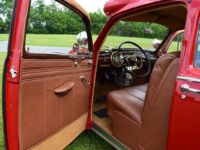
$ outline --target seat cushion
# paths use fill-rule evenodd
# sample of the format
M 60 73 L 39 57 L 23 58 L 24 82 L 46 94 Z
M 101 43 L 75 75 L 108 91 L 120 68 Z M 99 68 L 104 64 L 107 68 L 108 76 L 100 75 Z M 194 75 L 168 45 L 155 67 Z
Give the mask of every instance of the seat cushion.
M 107 97 L 109 99 L 108 104 L 108 115 L 112 117 L 113 109 L 121 110 L 120 111 L 132 119 L 139 124 L 141 124 L 142 120 L 142 115 L 144 103 L 145 95 L 147 88 L 147 84 L 143 84 L 145 85 L 141 85 L 127 88 L 110 92 Z

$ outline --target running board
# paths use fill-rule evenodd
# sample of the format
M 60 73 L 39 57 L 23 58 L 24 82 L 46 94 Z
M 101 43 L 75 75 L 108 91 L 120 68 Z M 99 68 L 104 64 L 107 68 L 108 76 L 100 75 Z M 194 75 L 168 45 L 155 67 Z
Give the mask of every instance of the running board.
M 102 138 L 115 148 L 115 149 L 120 150 L 127 150 L 130 148 L 128 148 L 124 145 L 120 143 L 117 139 L 112 136 L 99 127 L 98 125 L 93 122 L 92 127 L 92 131 L 93 131 Z

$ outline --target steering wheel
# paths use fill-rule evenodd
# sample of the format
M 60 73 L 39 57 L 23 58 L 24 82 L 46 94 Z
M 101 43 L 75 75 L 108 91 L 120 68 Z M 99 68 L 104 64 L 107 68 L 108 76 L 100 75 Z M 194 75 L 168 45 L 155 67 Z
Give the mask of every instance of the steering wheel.
M 112 55 L 111 62 L 118 62 L 118 66 L 114 65 L 119 68 L 120 67 L 124 68 L 125 71 L 130 74 L 134 77 L 138 77 L 140 78 L 145 77 L 149 75 L 151 70 L 151 64 L 147 55 L 143 49 L 137 44 L 133 42 L 129 41 L 126 41 L 119 46 L 118 51 L 117 51 Z M 123 53 L 122 46 L 126 45 L 124 44 L 130 44 L 139 49 L 137 50 L 129 50 L 135 52 L 131 55 L 124 55 Z M 139 70 L 143 68 L 144 62 L 147 62 L 148 68 L 147 66 L 147 71 L 143 74 L 142 75 L 138 75 L 136 74 L 136 70 Z

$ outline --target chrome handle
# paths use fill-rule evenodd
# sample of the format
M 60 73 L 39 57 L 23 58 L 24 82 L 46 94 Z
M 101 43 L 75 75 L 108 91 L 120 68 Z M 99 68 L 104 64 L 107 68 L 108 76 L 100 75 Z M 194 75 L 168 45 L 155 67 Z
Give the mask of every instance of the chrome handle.
M 86 76 L 81 76 L 80 78 L 82 82 L 88 84 L 86 85 L 91 85 L 90 81 L 89 83 L 88 80 L 84 77 Z
M 190 86 L 186 84 L 182 84 L 180 88 L 182 92 L 187 92 L 185 93 L 190 92 L 197 94 L 200 94 L 200 90 L 194 89 L 195 88 L 190 88 Z

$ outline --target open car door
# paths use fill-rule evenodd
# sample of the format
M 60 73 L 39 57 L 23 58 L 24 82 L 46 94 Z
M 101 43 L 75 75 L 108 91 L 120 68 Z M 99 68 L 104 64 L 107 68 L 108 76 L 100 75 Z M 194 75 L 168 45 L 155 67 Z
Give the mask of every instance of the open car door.
M 190 5 L 191 12 L 188 16 L 188 22 L 186 23 L 186 27 L 184 35 L 185 41 L 191 41 L 187 44 L 183 43 L 182 55 L 184 56 L 181 61 L 180 70 L 178 74 L 175 88 L 174 97 L 171 110 L 171 118 L 169 132 L 168 149 L 173 150 L 195 149 L 199 149 L 200 145 L 199 139 L 200 133 L 199 126 L 200 128 L 200 120 L 198 119 L 200 111 L 200 14 L 200 6 L 195 11 L 191 11 L 196 6 L 199 1 L 194 2 Z
M 88 15 L 85 10 L 81 7 L 73 0 L 58 0 L 57 2 L 71 10 L 79 17 L 80 17 L 84 25 L 87 36 L 88 48 L 88 52 L 80 54 L 72 55 L 52 53 L 31 53 L 25 45 L 26 36 L 25 35 L 29 16 L 30 0 L 16 0 L 14 9 L 10 35 L 8 53 L 4 68 L 3 91 L 3 116 L 5 139 L 5 145 L 8 150 L 41 149 L 60 149 L 64 148 L 78 136 L 82 132 L 86 129 L 88 119 L 89 98 L 91 87 L 91 80 L 93 56 L 92 57 L 93 46 L 90 25 L 90 20 Z

